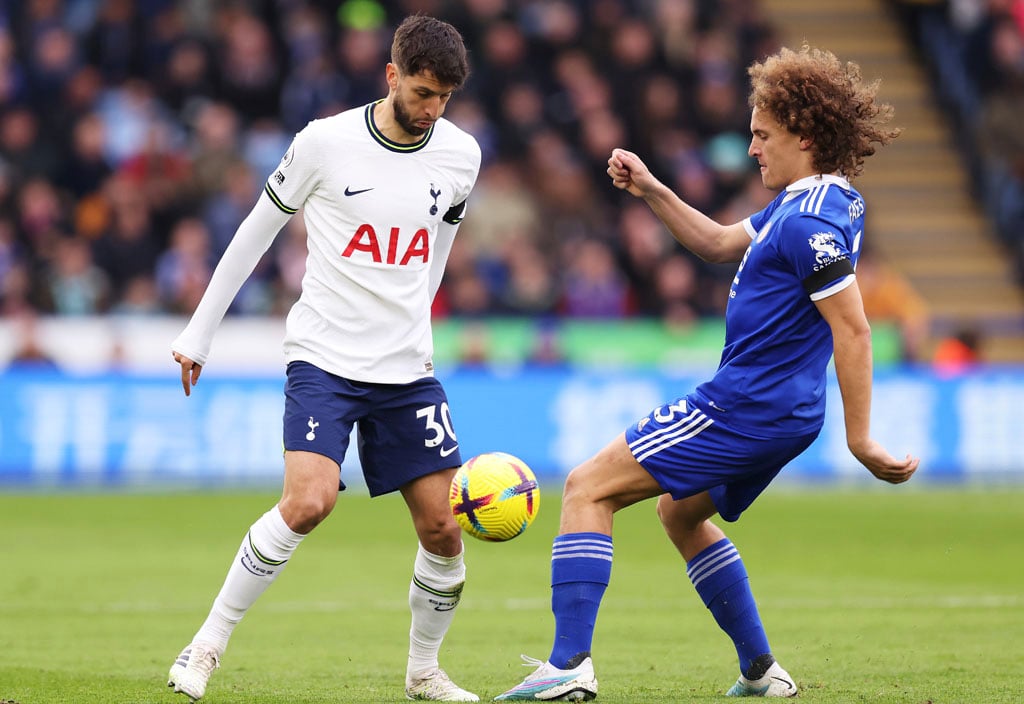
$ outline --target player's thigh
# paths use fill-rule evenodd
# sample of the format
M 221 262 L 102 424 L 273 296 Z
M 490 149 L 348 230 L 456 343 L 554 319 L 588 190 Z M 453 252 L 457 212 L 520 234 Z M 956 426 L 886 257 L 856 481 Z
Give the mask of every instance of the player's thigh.
M 446 394 L 440 382 L 433 378 L 425 378 L 409 384 L 382 386 L 375 390 L 370 412 L 358 421 L 359 453 L 364 476 L 371 495 L 376 496 L 394 491 L 428 475 L 449 470 L 449 478 L 462 461 Z
M 295 361 L 288 364 L 285 388 L 285 408 L 283 420 L 283 443 L 286 451 L 314 453 L 330 458 L 338 467 L 342 464 L 347 452 L 354 423 L 368 411 L 371 392 L 363 386 L 325 371 L 307 362 Z M 339 488 L 339 476 L 334 477 L 335 490 Z
M 573 504 L 606 504 L 614 511 L 631 505 L 639 501 L 659 495 L 663 491 L 654 477 L 636 461 L 629 449 L 624 435 L 619 435 L 592 457 L 576 467 L 567 475 L 563 496 L 563 503 L 571 508 Z
M 292 529 L 302 533 L 308 532 L 331 513 L 335 505 L 339 489 L 339 465 L 334 459 L 318 453 L 305 451 L 286 451 L 284 484 L 279 508 L 285 521 Z

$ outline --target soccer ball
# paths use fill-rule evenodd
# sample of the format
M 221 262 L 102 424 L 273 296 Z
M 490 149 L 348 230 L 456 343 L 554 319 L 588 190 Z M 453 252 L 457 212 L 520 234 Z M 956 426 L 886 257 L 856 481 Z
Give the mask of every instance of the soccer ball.
M 500 542 L 509 540 L 519 535 L 532 523 L 539 509 L 540 492 L 534 473 L 523 461 L 507 453 L 493 452 L 478 455 L 465 462 L 455 475 L 451 483 L 449 499 L 453 515 L 461 527 L 473 537 L 486 541 Z

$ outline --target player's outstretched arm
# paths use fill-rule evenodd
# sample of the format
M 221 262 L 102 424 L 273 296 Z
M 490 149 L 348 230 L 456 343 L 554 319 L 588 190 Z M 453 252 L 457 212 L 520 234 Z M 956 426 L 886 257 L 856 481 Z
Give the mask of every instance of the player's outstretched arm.
M 190 396 L 191 388 L 196 385 L 200 376 L 203 365 L 197 363 L 185 356 L 177 352 L 173 352 L 173 358 L 181 365 L 181 379 L 184 392 L 186 396 Z
M 182 365 L 182 383 L 187 396 L 198 378 L 201 368 L 207 361 L 214 334 L 236 294 L 291 215 L 278 209 L 264 192 L 239 227 L 214 271 L 210 282 L 184 331 L 171 343 L 173 358 Z
M 919 460 L 908 455 L 902 459 L 896 458 L 870 436 L 870 416 L 873 368 L 870 327 L 864 312 L 858 285 L 854 282 L 846 289 L 816 302 L 816 306 L 831 327 L 834 344 L 834 362 L 843 402 L 847 444 L 852 454 L 878 479 L 895 484 L 909 480 L 919 466 Z
M 615 187 L 644 199 L 658 217 L 670 231 L 675 239 L 696 255 L 709 262 L 735 262 L 740 260 L 750 243 L 750 238 L 742 223 L 723 226 L 683 201 L 670 189 L 653 176 L 642 160 L 636 154 L 619 148 L 613 150 L 608 162 L 608 173 Z

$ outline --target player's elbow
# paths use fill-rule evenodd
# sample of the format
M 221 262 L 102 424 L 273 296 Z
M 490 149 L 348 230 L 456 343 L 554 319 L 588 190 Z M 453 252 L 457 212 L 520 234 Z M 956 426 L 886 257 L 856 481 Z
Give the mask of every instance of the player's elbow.
M 716 264 L 725 264 L 739 261 L 739 258 L 732 252 L 723 247 L 713 247 L 697 253 L 700 258 L 707 263 Z
M 863 350 L 870 351 L 872 344 L 872 334 L 870 324 L 866 320 L 851 321 L 837 329 L 833 330 L 833 337 L 834 345 L 837 350 Z
M 750 241 L 743 231 L 735 231 L 729 228 L 720 227 L 713 237 L 709 238 L 706 245 L 695 253 L 704 261 L 715 264 L 723 264 L 739 262 L 745 253 Z

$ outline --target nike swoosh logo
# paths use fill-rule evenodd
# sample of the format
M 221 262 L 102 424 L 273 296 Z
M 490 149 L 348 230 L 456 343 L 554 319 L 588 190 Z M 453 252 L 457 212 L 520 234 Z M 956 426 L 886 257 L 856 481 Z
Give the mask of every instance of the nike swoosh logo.
M 458 444 L 446 450 L 443 448 L 439 450 L 441 457 L 447 457 L 453 453 L 459 448 Z
M 351 196 L 356 195 L 367 192 L 373 190 L 373 188 L 369 188 L 358 190 L 351 190 L 347 186 L 343 194 L 346 196 Z

